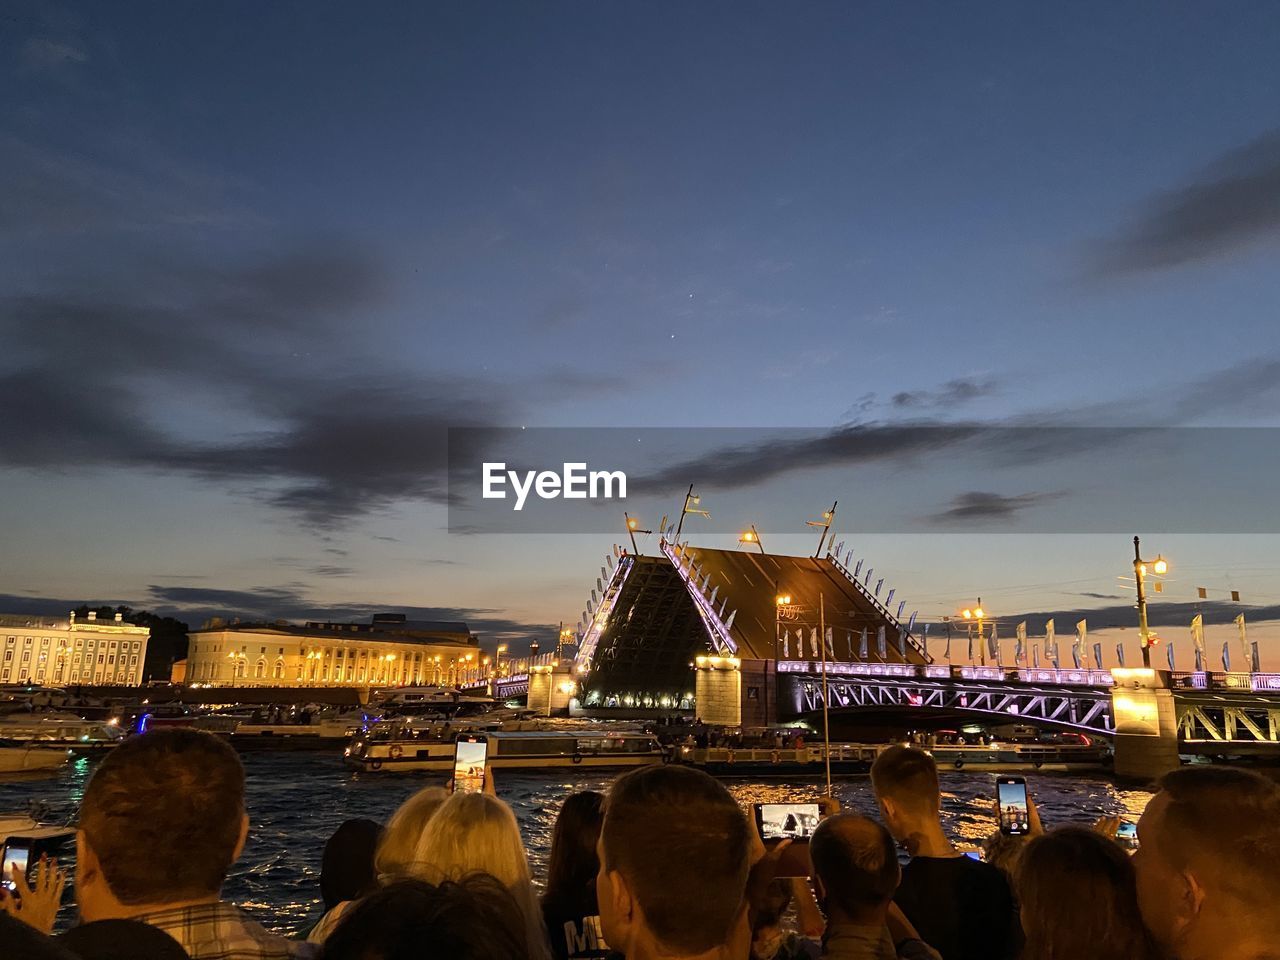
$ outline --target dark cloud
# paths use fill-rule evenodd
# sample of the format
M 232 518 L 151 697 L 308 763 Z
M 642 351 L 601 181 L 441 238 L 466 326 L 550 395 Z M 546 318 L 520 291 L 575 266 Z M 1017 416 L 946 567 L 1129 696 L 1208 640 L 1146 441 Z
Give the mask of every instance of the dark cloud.
M 1075 595 L 1089 598 L 1100 599 L 1124 599 L 1122 595 L 1111 593 L 1107 593 L 1091 591 L 1078 591 Z
M 913 423 L 909 424 L 856 424 L 841 426 L 828 431 L 808 432 L 798 437 L 780 435 L 735 446 L 721 447 L 694 458 L 665 467 L 651 474 L 628 479 L 628 493 L 664 493 L 695 478 L 698 483 L 722 489 L 749 487 L 788 473 L 817 468 L 904 459 L 977 438 L 992 429 L 980 425 Z
M 1220 257 L 1275 235 L 1280 229 L 1280 131 L 1272 131 L 1244 146 L 1228 152 L 1200 172 L 1190 183 L 1152 198 L 1130 226 L 1119 235 L 1098 245 L 1091 255 L 1091 272 L 1100 276 L 1116 276 L 1172 267 Z
M 1062 498 L 1064 494 L 1060 492 L 1048 492 L 1007 495 L 985 491 L 969 491 L 956 496 L 946 509 L 929 517 L 933 522 L 944 524 L 960 524 L 970 522 L 982 522 L 990 520 L 1013 520 L 1023 511 L 1034 506 Z
M 941 408 L 945 409 L 993 394 L 997 389 L 994 379 L 958 378 L 949 381 L 936 390 L 903 391 L 894 394 L 891 400 L 893 406 L 897 408 Z

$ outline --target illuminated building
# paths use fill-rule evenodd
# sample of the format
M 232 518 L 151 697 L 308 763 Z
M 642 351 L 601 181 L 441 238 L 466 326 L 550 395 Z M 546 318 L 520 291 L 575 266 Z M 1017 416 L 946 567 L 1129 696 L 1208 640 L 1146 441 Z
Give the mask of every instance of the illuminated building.
M 191 633 L 185 676 L 187 684 L 286 686 L 362 686 L 453 685 L 479 680 L 484 667 L 478 642 L 464 622 L 409 621 L 401 614 L 378 614 L 368 623 L 337 623 L 311 620 L 300 626 L 282 622 L 248 624 L 215 622 Z
M 150 629 L 125 622 L 119 613 L 111 620 L 99 620 L 93 611 L 82 621 L 72 612 L 67 619 L 0 614 L 0 683 L 137 685 L 141 683 Z

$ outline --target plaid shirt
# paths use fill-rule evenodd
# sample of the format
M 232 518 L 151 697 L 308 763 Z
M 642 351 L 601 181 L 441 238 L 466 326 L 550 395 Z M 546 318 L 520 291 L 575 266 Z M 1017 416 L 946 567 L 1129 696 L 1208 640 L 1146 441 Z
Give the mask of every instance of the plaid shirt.
M 165 931 L 185 949 L 193 960 L 309 960 L 318 957 L 318 947 L 299 941 L 293 941 L 271 933 L 232 904 L 218 902 L 150 912 L 133 918 Z

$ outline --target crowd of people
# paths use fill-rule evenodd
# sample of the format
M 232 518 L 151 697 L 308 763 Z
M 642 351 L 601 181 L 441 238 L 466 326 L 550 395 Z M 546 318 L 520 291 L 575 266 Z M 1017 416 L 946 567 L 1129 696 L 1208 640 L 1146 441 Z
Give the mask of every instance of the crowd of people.
M 129 739 L 102 761 L 84 792 L 77 833 L 74 893 L 80 922 L 53 936 L 65 879 L 54 861 L 40 861 L 31 880 L 15 874 L 19 895 L 0 900 L 0 957 L 34 960 L 567 960 L 613 957 L 629 960 L 939 960 L 1261 960 L 1280 956 L 1280 786 L 1253 772 L 1217 766 L 1186 767 L 1164 777 L 1138 823 L 1139 849 L 1131 856 L 1113 840 L 1114 824 L 1046 830 L 1032 805 L 1030 837 L 991 843 L 986 862 L 964 855 L 943 831 L 938 772 L 928 752 L 904 745 L 884 750 L 871 771 L 879 820 L 829 807 L 809 842 L 810 877 L 777 875 L 787 840 L 766 849 L 747 813 L 720 782 L 691 766 L 657 765 L 622 774 L 604 794 L 586 791 L 567 796 L 556 821 L 545 884 L 536 889 L 515 817 L 497 795 L 425 789 L 409 797 L 385 826 L 359 819 L 345 822 L 324 848 L 320 888 L 325 914 L 299 939 L 280 937 L 222 898 L 221 889 L 249 834 L 243 769 L 233 749 L 212 734 L 169 728 Z

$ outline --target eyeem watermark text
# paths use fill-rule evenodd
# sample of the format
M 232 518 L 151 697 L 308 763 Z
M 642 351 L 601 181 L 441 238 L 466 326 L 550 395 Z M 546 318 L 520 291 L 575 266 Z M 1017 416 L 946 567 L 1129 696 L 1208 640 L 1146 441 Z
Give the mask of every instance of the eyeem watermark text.
M 541 499 L 626 499 L 626 474 L 622 471 L 588 471 L 586 462 L 564 462 L 562 474 L 550 470 L 521 472 L 507 469 L 506 462 L 484 462 L 483 467 L 483 499 L 506 499 L 508 481 L 515 495 L 514 511 L 521 511 L 531 490 Z

